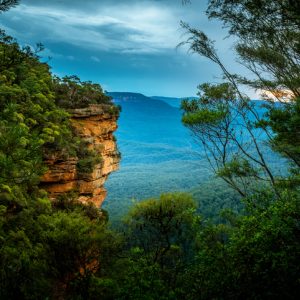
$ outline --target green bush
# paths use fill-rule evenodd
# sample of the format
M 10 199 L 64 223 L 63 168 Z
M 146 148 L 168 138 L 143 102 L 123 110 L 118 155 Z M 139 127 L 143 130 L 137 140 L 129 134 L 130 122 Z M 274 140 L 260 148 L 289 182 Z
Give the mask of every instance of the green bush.
M 87 174 L 91 173 L 94 169 L 95 165 L 99 164 L 104 160 L 98 155 L 96 155 L 91 152 L 92 153 L 88 156 L 84 158 L 78 160 L 77 165 L 77 170 L 79 174 Z
M 53 81 L 53 86 L 55 93 L 55 100 L 58 106 L 69 109 L 86 107 L 90 104 L 111 104 L 111 111 L 118 111 L 117 107 L 113 106 L 111 101 L 111 97 L 107 96 L 102 89 L 102 87 L 98 84 L 93 83 L 89 81 L 84 82 L 80 80 L 77 76 L 66 76 L 62 78 L 55 77 Z

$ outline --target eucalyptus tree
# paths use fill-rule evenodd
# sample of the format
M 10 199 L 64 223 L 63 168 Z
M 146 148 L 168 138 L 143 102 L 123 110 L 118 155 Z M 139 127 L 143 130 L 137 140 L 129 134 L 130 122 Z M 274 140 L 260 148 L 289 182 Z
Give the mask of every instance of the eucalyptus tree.
M 238 60 L 251 74 L 251 79 L 231 72 L 220 58 L 213 42 L 203 31 L 190 27 L 187 23 L 182 23 L 190 37 L 182 44 L 188 44 L 191 51 L 197 53 L 218 65 L 222 73 L 224 82 L 216 84 L 203 84 L 199 86 L 199 100 L 183 101 L 182 108 L 184 112 L 183 123 L 192 131 L 196 138 L 203 146 L 213 170 L 243 196 L 251 194 L 256 187 L 264 182 L 270 184 L 278 195 L 278 187 L 292 181 L 275 175 L 268 161 L 270 153 L 270 148 L 284 155 L 290 162 L 292 166 L 293 182 L 297 185 L 299 177 L 300 155 L 299 113 L 300 81 L 300 7 L 297 1 L 274 1 L 232 0 L 211 0 L 206 12 L 209 18 L 221 20 L 229 35 L 236 37 L 235 49 Z M 259 105 L 242 92 L 242 85 L 255 89 L 262 95 L 265 101 L 263 112 Z
M 17 0 L 0 0 L 0 13 L 6 11 L 15 6 L 21 1 Z

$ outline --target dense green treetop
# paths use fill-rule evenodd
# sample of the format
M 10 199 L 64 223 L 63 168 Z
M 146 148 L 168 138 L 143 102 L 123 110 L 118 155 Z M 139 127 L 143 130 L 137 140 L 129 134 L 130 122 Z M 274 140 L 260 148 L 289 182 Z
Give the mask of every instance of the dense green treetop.
M 76 108 L 85 107 L 89 104 L 98 104 L 100 103 L 111 104 L 111 97 L 107 96 L 102 89 L 102 87 L 98 84 L 93 83 L 89 81 L 87 82 L 83 82 L 76 76 L 66 76 L 61 79 L 58 77 L 54 77 L 54 88 L 56 96 L 56 102 L 60 107 L 67 108 Z
M 19 0 L 0 0 L 0 13 L 8 10 L 12 7 L 13 7 L 19 3 Z

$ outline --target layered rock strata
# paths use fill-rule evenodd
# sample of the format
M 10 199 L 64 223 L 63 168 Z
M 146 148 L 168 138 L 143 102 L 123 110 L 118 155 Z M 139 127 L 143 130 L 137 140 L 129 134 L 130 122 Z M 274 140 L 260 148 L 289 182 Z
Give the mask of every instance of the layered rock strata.
M 104 184 L 109 174 L 118 169 L 120 160 L 115 139 L 113 133 L 117 128 L 117 115 L 113 106 L 101 104 L 94 104 L 84 108 L 70 110 L 71 119 L 71 123 L 76 135 L 82 138 L 86 143 L 89 150 L 93 150 L 101 158 L 101 162 L 95 165 L 93 171 L 87 174 L 83 174 L 79 172 L 77 167 L 78 157 L 63 158 L 56 155 L 49 157 L 45 161 L 48 167 L 48 171 L 44 175 L 41 180 L 41 187 L 47 191 L 51 199 L 56 199 L 58 196 L 74 190 L 78 195 L 78 200 L 84 203 L 93 203 L 99 208 L 106 197 L 106 192 Z

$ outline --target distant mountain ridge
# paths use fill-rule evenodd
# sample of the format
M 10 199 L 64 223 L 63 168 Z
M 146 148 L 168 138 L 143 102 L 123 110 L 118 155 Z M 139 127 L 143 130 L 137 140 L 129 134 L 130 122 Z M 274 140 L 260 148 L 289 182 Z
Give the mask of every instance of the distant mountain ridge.
M 113 98 L 113 102 L 121 106 L 123 111 L 126 111 L 126 114 L 129 115 L 134 114 L 138 118 L 139 115 L 141 117 L 147 115 L 147 117 L 153 116 L 153 118 L 171 115 L 177 112 L 178 109 L 161 100 L 156 100 L 139 93 L 121 92 L 110 92 L 106 94 Z M 125 116 L 123 113 L 121 115 Z
M 157 143 L 165 143 L 169 145 L 178 145 L 178 137 L 180 134 L 183 138 L 179 140 L 184 140 L 187 135 L 187 131 L 181 123 L 182 112 L 177 108 L 161 100 L 151 98 L 139 93 L 119 92 L 106 93 L 113 98 L 113 102 L 121 106 L 122 108 L 119 121 L 119 129 L 117 132 L 121 137 L 125 137 L 126 140 L 137 141 L 141 143 L 146 142 Z
M 108 92 L 107 95 L 111 96 L 116 104 L 133 103 L 146 104 L 148 105 L 155 104 L 158 109 L 160 105 L 161 106 L 166 107 L 171 107 L 171 105 L 170 105 L 164 101 L 159 99 L 155 99 L 150 97 L 148 97 L 140 93 L 124 92 Z
M 166 106 L 165 104 L 172 107 L 179 108 L 181 104 L 182 100 L 186 99 L 191 100 L 200 98 L 196 96 L 182 97 L 176 97 L 154 96 L 146 96 L 140 93 L 130 92 L 107 92 L 106 94 L 112 97 L 115 103 L 119 104 L 128 102 L 133 103 L 145 103 L 149 104 L 151 100 L 153 104 Z M 255 101 L 256 105 L 261 105 L 265 103 L 266 101 L 264 100 L 252 99 L 252 101 Z M 155 102 L 152 101 L 154 100 Z
M 167 107 L 178 108 L 176 109 L 180 108 L 181 102 L 184 99 L 194 99 L 198 97 L 185 97 L 179 98 L 175 97 L 153 96 L 149 97 L 144 95 L 140 93 L 128 92 L 107 92 L 107 95 L 111 96 L 116 104 L 120 104 L 122 107 L 122 104 L 129 103 L 133 104 L 133 103 L 145 105 L 150 106 L 155 105 L 156 109 L 163 108 L 167 109 Z
M 180 98 L 172 97 L 154 96 L 152 96 L 151 99 L 163 101 L 170 105 L 171 106 L 178 108 L 180 108 L 182 100 L 185 99 L 190 99 L 188 100 L 197 99 L 197 97 L 184 97 Z
M 150 98 L 140 93 L 126 92 L 107 92 L 107 95 L 111 96 L 114 100 L 119 101 L 146 101 L 150 100 Z

